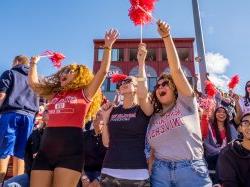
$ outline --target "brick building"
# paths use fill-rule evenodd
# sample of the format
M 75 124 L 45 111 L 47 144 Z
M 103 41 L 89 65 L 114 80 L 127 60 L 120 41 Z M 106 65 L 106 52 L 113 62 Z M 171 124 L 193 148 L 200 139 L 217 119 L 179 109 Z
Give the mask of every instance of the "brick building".
M 107 78 L 102 86 L 102 91 L 108 98 L 112 100 L 115 94 L 115 90 L 116 86 L 110 81 L 110 76 L 114 73 L 121 73 L 136 76 L 138 71 L 137 54 L 137 50 L 140 39 L 120 39 L 115 42 L 112 51 L 112 61 L 109 73 Z M 169 72 L 166 51 L 162 39 L 150 38 L 152 39 L 143 39 L 143 42 L 147 44 L 148 54 L 146 60 L 146 71 L 148 79 L 148 87 L 151 92 L 156 84 L 157 77 L 163 72 Z M 194 55 L 194 51 L 193 46 L 194 38 L 174 38 L 174 42 L 180 59 L 183 70 L 189 81 L 194 87 L 195 84 L 195 74 Z M 103 52 L 104 40 L 98 39 L 94 39 L 94 56 L 93 71 L 96 73 L 100 66 L 102 58 Z

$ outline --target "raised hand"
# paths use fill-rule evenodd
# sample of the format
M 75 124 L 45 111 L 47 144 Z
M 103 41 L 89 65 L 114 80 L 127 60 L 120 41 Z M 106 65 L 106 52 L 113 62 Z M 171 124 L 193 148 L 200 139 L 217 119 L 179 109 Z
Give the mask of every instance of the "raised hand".
M 119 32 L 115 29 L 110 29 L 110 30 L 106 32 L 105 37 L 105 47 L 112 48 L 112 46 L 117 39 L 119 35 Z
M 103 124 L 106 125 L 107 125 L 110 115 L 111 112 L 114 106 L 114 104 L 110 102 L 108 102 L 102 106 L 101 114 L 103 119 Z
M 170 26 L 165 22 L 161 20 L 158 20 L 157 22 L 158 28 L 158 32 L 162 38 L 167 38 L 170 34 Z
M 33 64 L 37 64 L 40 59 L 40 57 L 38 56 L 32 56 L 30 60 L 30 61 L 31 66 Z
M 147 54 L 146 44 L 144 43 L 140 43 L 138 47 L 137 58 L 139 64 L 144 64 L 145 62 L 145 61 Z

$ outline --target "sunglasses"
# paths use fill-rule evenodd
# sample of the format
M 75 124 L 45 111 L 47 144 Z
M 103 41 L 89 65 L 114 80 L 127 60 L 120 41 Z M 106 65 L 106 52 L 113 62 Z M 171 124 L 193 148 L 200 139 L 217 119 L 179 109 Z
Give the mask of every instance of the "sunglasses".
M 65 70 L 61 72 L 61 75 L 73 74 L 77 72 L 74 70 L 69 69 L 65 69 Z
M 245 86 L 248 87 L 246 88 L 250 87 L 250 84 Z
M 246 120 L 242 120 L 244 121 L 241 121 L 240 125 L 243 127 L 250 127 L 250 121 Z
M 155 89 L 157 89 L 161 87 L 169 86 L 169 81 L 167 80 L 165 81 L 164 81 L 160 84 L 156 84 Z
M 132 81 L 132 79 L 126 79 L 124 80 L 123 80 L 117 84 L 117 87 L 120 88 L 120 86 L 131 83 Z

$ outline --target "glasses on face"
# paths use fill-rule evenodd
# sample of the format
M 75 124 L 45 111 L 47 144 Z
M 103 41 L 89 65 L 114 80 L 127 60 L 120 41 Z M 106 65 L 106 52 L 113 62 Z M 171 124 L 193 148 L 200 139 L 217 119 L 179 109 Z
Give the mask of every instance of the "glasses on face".
M 75 70 L 67 69 L 69 68 L 65 69 L 65 70 L 61 72 L 61 75 L 73 74 L 77 72 Z
M 241 126 L 244 127 L 250 127 L 250 121 L 246 120 L 244 120 L 241 122 Z
M 132 81 L 132 79 L 126 79 L 118 83 L 118 88 L 120 88 L 120 86 L 131 83 Z
M 161 84 L 157 84 L 155 87 L 155 89 L 157 89 L 161 87 L 169 86 L 169 81 L 167 79 L 165 82 L 164 80 Z
M 248 89 L 250 86 L 250 84 L 245 86 L 247 87 Z

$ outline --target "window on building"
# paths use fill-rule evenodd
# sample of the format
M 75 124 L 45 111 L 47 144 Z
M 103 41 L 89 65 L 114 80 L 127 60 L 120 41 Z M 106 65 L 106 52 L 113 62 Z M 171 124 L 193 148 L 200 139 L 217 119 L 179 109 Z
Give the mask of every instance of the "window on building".
M 165 48 L 161 48 L 162 54 L 162 61 L 167 61 L 167 56 L 166 49 Z
M 104 49 L 98 49 L 98 61 L 102 61 Z
M 178 55 L 181 61 L 188 61 L 189 59 L 189 48 L 177 48 Z
M 103 92 L 112 92 L 116 91 L 116 84 L 112 83 L 111 79 L 109 76 L 108 79 L 107 77 L 103 83 L 101 88 Z
M 108 79 L 105 79 L 101 87 L 102 92 L 103 91 L 107 91 L 108 85 Z
M 136 48 L 132 48 L 130 49 L 129 50 L 129 60 L 132 61 L 137 61 L 137 49 Z
M 156 49 L 154 48 L 149 48 L 147 54 L 146 61 L 156 61 Z
M 113 84 L 110 78 L 109 80 L 109 91 L 112 92 L 116 91 L 116 84 L 114 82 Z
M 117 49 L 112 49 L 111 58 L 112 61 L 123 61 L 124 57 L 124 49 L 123 49 L 115 48 Z M 98 49 L 98 61 L 102 61 L 104 49 Z
M 124 49 L 123 49 L 115 48 L 117 49 L 112 49 L 112 61 L 125 61 L 123 60 L 124 58 Z
M 148 88 L 151 93 L 153 91 L 155 86 L 157 82 L 157 77 L 148 77 Z

